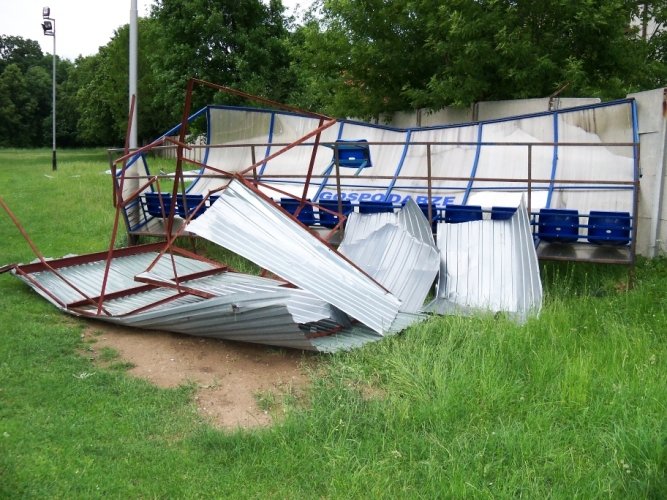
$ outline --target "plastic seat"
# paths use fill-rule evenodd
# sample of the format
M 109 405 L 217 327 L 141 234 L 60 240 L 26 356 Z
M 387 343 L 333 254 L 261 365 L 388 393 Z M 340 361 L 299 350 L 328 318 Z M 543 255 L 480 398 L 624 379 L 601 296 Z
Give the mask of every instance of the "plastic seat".
M 460 223 L 479 220 L 483 218 L 481 206 L 473 205 L 447 205 L 445 208 L 445 214 L 444 219 L 446 223 Z
M 508 220 L 512 218 L 517 209 L 516 207 L 493 206 L 491 209 L 491 220 Z
M 591 211 L 589 215 L 588 224 L 588 242 L 600 245 L 627 245 L 630 241 L 631 220 L 629 212 L 619 212 Z
M 298 220 L 304 224 L 310 226 L 315 224 L 316 222 L 313 206 L 307 203 L 305 203 L 302 207 L 297 217 Z M 281 207 L 294 216 L 301 203 L 298 199 L 288 198 L 281 198 L 280 203 Z
M 369 146 L 366 140 L 347 141 L 343 140 L 338 140 L 335 144 L 338 154 L 339 166 L 344 167 L 355 168 L 359 170 L 365 168 L 372 166 Z
M 339 223 L 339 216 L 335 214 L 330 213 L 323 210 L 319 210 L 319 217 L 321 225 L 328 228 L 333 228 Z M 337 200 L 323 200 L 319 202 L 320 207 L 325 208 L 334 212 L 338 213 L 339 205 Z M 351 202 L 346 200 L 341 201 L 342 215 L 346 216 L 354 210 Z
M 190 215 L 196 210 L 198 206 L 203 200 L 203 195 L 199 194 L 188 194 L 182 195 L 182 194 L 177 197 L 177 213 L 180 217 L 185 218 Z M 202 206 L 192 218 L 192 219 L 196 218 L 204 212 L 206 207 Z
M 579 226 L 579 215 L 577 210 L 563 209 L 545 209 L 540 209 L 538 224 L 538 237 L 544 241 L 566 243 L 576 242 L 578 240 Z
M 146 211 L 151 215 L 155 217 L 168 217 L 170 213 L 171 203 L 171 195 L 167 193 L 148 192 L 143 195 L 146 202 Z
M 380 213 L 393 212 L 394 208 L 392 203 L 388 201 L 359 201 L 359 213 L 365 214 Z

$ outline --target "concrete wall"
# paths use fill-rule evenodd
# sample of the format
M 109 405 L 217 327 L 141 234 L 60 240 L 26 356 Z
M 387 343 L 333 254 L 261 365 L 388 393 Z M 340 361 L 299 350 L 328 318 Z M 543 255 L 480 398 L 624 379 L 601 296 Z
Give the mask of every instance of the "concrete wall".
M 639 254 L 651 257 L 666 253 L 667 248 L 665 240 L 667 236 L 667 208 L 663 200 L 666 196 L 665 167 L 665 143 L 667 139 L 667 129 L 665 116 L 666 104 L 666 89 L 659 89 L 628 95 L 637 101 L 640 147 L 640 167 L 641 171 L 639 205 L 639 212 L 637 248 Z

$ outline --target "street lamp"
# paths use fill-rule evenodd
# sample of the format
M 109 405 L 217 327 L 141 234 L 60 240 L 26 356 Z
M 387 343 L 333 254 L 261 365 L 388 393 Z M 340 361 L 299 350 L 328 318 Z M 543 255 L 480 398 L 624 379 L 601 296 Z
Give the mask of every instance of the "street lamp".
M 53 36 L 53 58 L 52 81 L 52 170 L 57 170 L 56 149 L 56 36 L 55 19 L 50 17 L 50 7 L 43 7 L 43 21 L 42 26 L 45 36 Z

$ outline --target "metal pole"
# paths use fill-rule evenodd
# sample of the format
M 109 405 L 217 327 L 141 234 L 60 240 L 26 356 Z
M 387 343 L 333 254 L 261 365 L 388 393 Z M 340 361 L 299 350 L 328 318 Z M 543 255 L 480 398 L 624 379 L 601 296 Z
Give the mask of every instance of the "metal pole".
M 131 0 L 130 23 L 129 56 L 129 95 L 130 103 L 137 94 L 137 76 L 138 42 L 137 0 Z M 130 148 L 133 149 L 137 148 L 137 113 L 135 107 L 135 111 L 132 115 L 132 120 L 130 128 Z
M 431 146 L 429 143 L 427 146 L 427 201 L 428 203 L 427 208 L 427 216 L 431 227 L 434 221 L 434 217 L 432 203 L 432 181 L 431 177 L 432 173 Z
M 536 228 L 538 227 L 534 223 L 538 222 L 532 212 L 532 186 L 533 182 L 532 173 L 532 144 L 527 145 L 528 150 L 527 152 L 528 156 L 527 175 L 527 211 L 530 231 L 535 239 L 537 232 Z
M 56 144 L 56 41 L 55 20 L 53 20 L 54 24 L 53 35 L 53 47 L 52 92 L 52 170 L 57 171 Z

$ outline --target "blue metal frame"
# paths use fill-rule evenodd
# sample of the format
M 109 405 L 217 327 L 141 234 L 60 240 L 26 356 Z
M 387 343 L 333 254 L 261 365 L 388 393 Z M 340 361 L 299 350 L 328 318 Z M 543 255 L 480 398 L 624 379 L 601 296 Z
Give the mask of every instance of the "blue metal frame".
M 555 183 L 555 178 L 557 170 L 558 162 L 558 149 L 559 133 L 558 120 L 559 114 L 554 112 L 553 119 L 553 140 L 554 144 L 553 148 L 552 165 L 552 169 L 550 177 L 550 182 L 549 189 L 546 202 L 546 208 L 549 208 L 551 205 L 551 201 L 553 194 Z
M 270 154 L 271 149 L 271 145 L 273 141 L 273 137 L 275 121 L 275 117 L 276 113 L 272 111 L 269 122 L 269 127 L 267 144 L 265 152 L 265 158 L 267 158 Z M 260 177 L 263 175 L 267 165 L 267 161 L 264 161 L 260 170 L 258 174 Z
M 318 189 L 313 197 L 313 201 L 318 201 L 321 193 L 326 186 L 330 177 L 332 171 L 335 165 L 335 159 L 332 159 L 331 163 L 326 167 L 323 173 L 323 178 Z M 336 140 L 338 141 L 341 140 L 345 123 L 341 123 L 339 127 Z
M 558 168 L 559 154 L 559 116 L 591 109 L 597 109 L 629 103 L 631 105 L 633 136 L 635 144 L 639 142 L 638 131 L 637 107 L 634 99 L 627 98 L 608 102 L 591 104 L 563 110 L 554 110 L 482 121 L 437 126 L 400 128 L 377 124 L 372 124 L 351 120 L 339 120 L 339 129 L 337 135 L 337 140 L 341 139 L 346 124 L 356 125 L 390 131 L 406 133 L 406 140 L 402 153 L 393 176 L 385 191 L 384 200 L 388 199 L 394 190 L 406 188 L 400 185 L 400 175 L 415 131 L 451 129 L 472 126 L 478 126 L 475 156 L 471 168 L 469 181 L 465 188 L 459 187 L 438 186 L 431 188 L 439 192 L 464 190 L 463 204 L 467 203 L 471 192 L 478 190 L 474 185 L 480 160 L 483 143 L 484 126 L 488 124 L 499 123 L 546 116 L 553 117 L 553 130 L 554 140 L 551 176 L 549 186 L 544 188 L 535 188 L 535 190 L 548 190 L 547 207 L 551 206 Z M 192 114 L 188 119 L 188 123 L 199 117 L 202 113 L 206 113 L 207 123 L 207 144 L 211 141 L 210 131 L 211 111 L 215 109 L 271 113 L 265 157 L 270 155 L 274 134 L 276 115 L 311 117 L 296 112 L 271 110 L 249 107 L 221 105 L 209 105 Z M 582 189 L 633 190 L 633 207 L 637 206 L 637 190 L 633 187 L 605 186 L 573 186 L 566 189 Z M 325 170 L 323 179 L 313 199 L 317 202 L 328 183 L 334 166 L 332 162 Z M 635 166 L 634 179 L 636 183 L 639 179 L 638 146 L 634 146 L 633 153 Z M 142 155 L 137 155 L 128 160 L 127 169 L 142 157 L 146 171 L 150 175 L 149 167 Z M 514 191 L 526 189 L 521 187 L 508 187 L 484 187 L 483 190 L 510 190 Z M 181 123 L 166 131 L 161 137 L 176 134 L 180 129 Z M 341 186 L 359 189 L 369 188 L 376 189 L 378 186 L 362 185 L 349 185 L 341 184 Z M 258 175 L 265 175 L 267 163 L 264 161 Z M 208 161 L 210 149 L 206 147 L 203 163 Z M 188 188 L 186 192 L 192 190 L 200 179 L 196 179 Z M 298 185 L 298 181 L 280 180 L 279 182 L 287 184 L 294 183 Z M 421 187 L 409 186 L 413 190 Z M 637 216 L 633 208 L 633 218 Z M 154 191 L 153 185 L 150 190 Z
M 470 177 L 468 184 L 465 190 L 462 204 L 466 204 L 468 200 L 470 192 L 473 187 L 481 153 L 482 144 L 483 128 L 484 123 L 480 122 L 478 125 L 477 141 L 475 157 L 473 163 L 471 170 Z
M 411 137 L 413 130 L 409 128 L 406 132 L 405 143 L 400 160 L 399 161 L 393 177 L 385 193 L 385 200 L 388 199 L 394 187 L 402 169 L 407 153 L 410 143 Z

